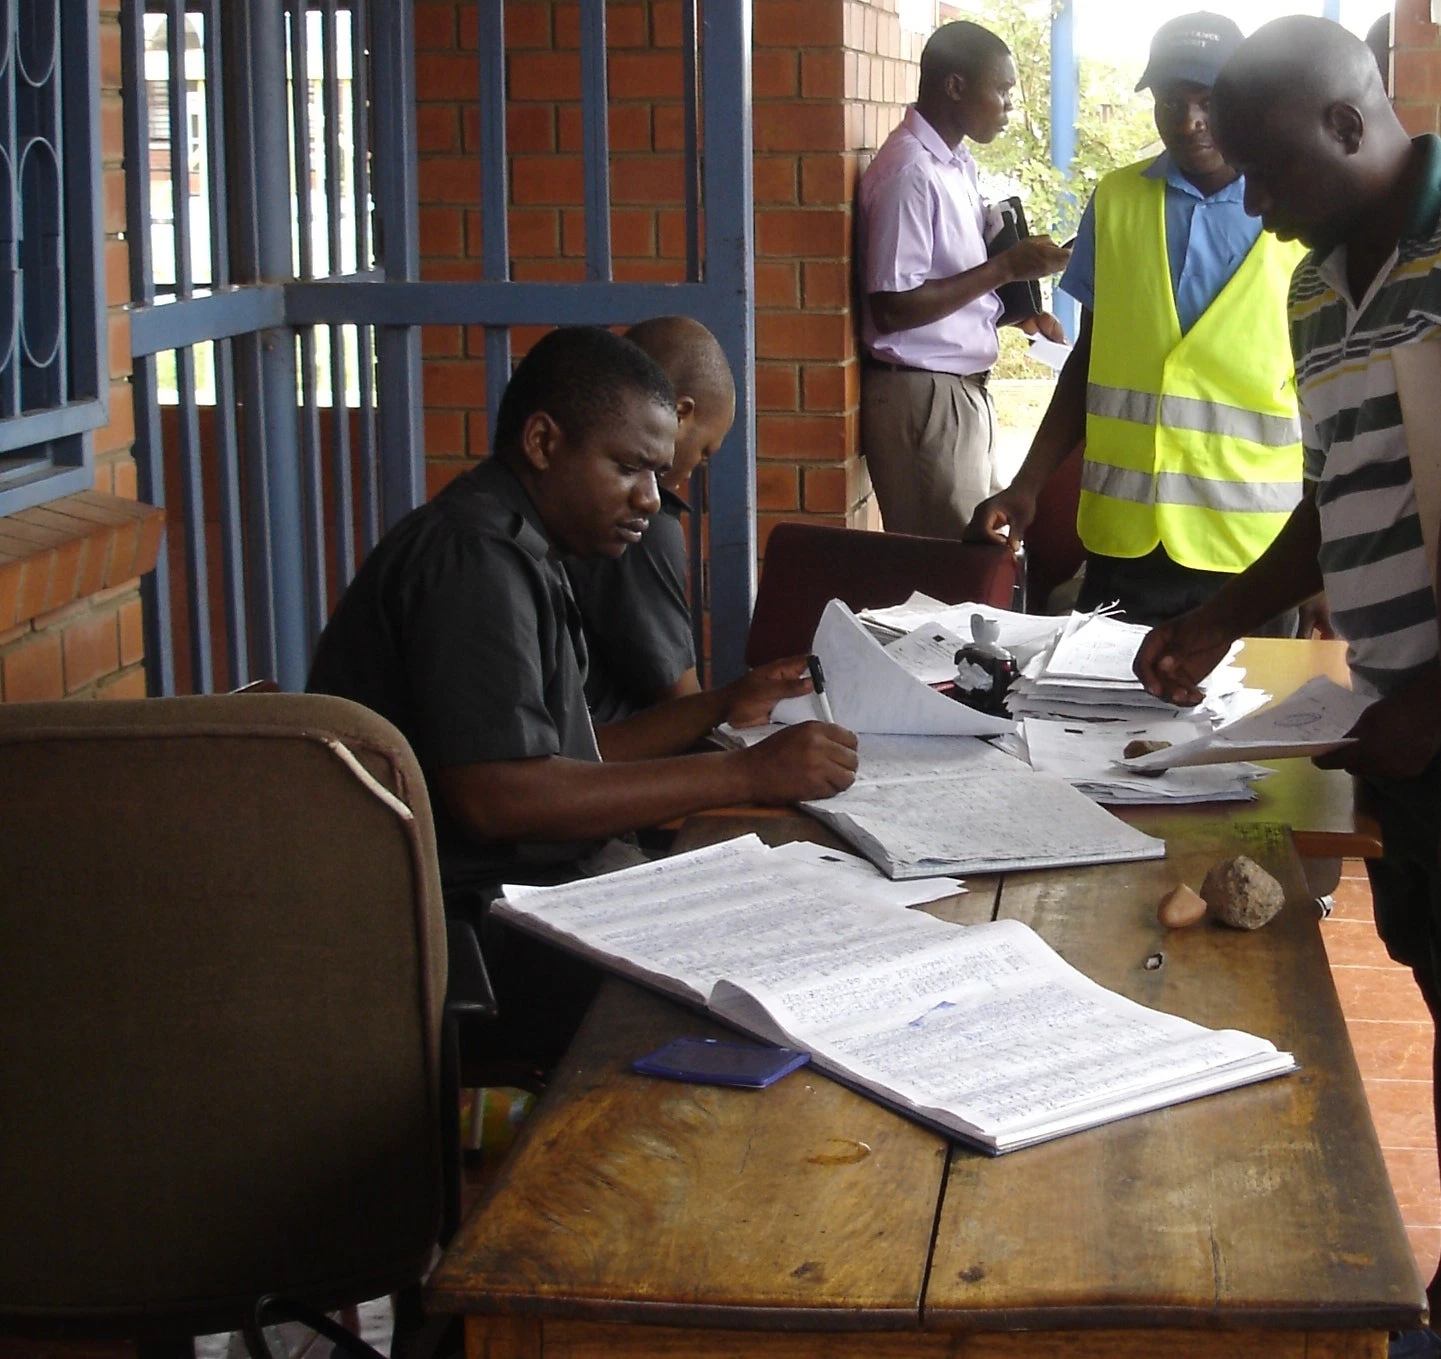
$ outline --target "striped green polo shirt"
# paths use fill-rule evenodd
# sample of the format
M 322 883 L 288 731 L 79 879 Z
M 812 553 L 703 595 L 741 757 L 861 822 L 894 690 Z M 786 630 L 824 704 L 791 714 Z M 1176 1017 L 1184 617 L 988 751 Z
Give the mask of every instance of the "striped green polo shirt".
M 1441 330 L 1441 139 L 1431 134 L 1417 139 L 1427 155 L 1423 176 L 1400 244 L 1359 303 L 1352 301 L 1346 279 L 1346 248 L 1343 244 L 1319 259 L 1313 251 L 1296 268 L 1290 291 L 1289 314 L 1305 455 L 1305 476 L 1315 493 L 1321 524 L 1320 562 L 1334 626 L 1349 645 L 1349 661 L 1356 688 L 1383 696 L 1403 686 L 1438 652 L 1436 613 L 1390 352 L 1396 347 L 1428 339 Z

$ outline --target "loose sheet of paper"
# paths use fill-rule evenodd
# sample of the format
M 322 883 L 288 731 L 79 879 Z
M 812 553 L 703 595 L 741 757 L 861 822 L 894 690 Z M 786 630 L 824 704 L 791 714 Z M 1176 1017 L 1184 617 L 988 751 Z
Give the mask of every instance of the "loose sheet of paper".
M 873 638 L 844 604 L 835 599 L 828 603 L 817 629 L 812 649 L 822 662 L 826 683 L 826 693 L 836 722 L 854 732 L 932 736 L 986 736 L 1003 734 L 1014 730 L 1011 721 L 987 715 L 947 698 L 905 671 Z M 781 701 L 772 712 L 773 720 L 784 724 L 818 719 L 820 706 L 811 696 Z
M 1072 346 L 1055 342 L 1040 334 L 1031 337 L 1028 353 L 1030 357 L 1059 372 L 1074 352 Z
M 1090 616 L 1072 615 L 1045 666 L 1045 677 L 1140 687 L 1132 668 L 1137 651 L 1150 629 L 1101 615 Z
M 1030 770 L 1028 765 L 982 738 L 961 736 L 932 737 L 859 733 L 858 738 L 858 761 L 857 782 L 886 782 L 906 778 L 930 778 L 938 775 L 989 770 L 1024 774 Z M 717 729 L 713 735 L 728 748 L 736 749 L 749 747 L 784 729 L 779 723 L 750 728 L 734 728 L 727 725 Z
M 957 671 L 955 656 L 957 651 L 966 644 L 964 639 L 939 624 L 925 624 L 884 647 L 886 654 L 906 672 L 927 685 L 955 680 Z
M 1374 699 L 1343 687 L 1323 675 L 1309 681 L 1290 696 L 1207 737 L 1127 762 L 1125 767 L 1138 770 L 1166 769 L 1247 760 L 1308 757 L 1332 751 L 1347 743 L 1347 735 Z

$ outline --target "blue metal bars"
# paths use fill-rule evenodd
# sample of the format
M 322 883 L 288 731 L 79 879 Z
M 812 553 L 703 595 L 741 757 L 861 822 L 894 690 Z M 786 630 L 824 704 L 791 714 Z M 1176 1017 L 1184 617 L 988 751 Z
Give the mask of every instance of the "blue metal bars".
M 506 88 L 504 0 L 479 0 L 482 281 L 478 283 L 415 284 L 387 290 L 387 295 L 335 297 L 326 289 L 296 289 L 287 300 L 294 317 L 321 315 L 337 304 L 355 319 L 394 319 L 485 326 L 487 410 L 491 431 L 511 366 L 509 326 L 528 323 L 621 324 L 668 312 L 690 314 L 708 325 L 721 341 L 738 382 L 736 423 L 711 472 L 709 496 L 711 650 L 716 678 L 726 680 L 741 672 L 755 579 L 753 214 L 751 184 L 750 5 L 727 0 L 712 0 L 698 17 L 696 0 L 682 0 L 687 282 L 680 284 L 615 284 L 612 279 L 604 0 L 581 0 L 581 88 L 587 283 L 579 284 L 512 283 L 507 236 Z M 692 596 L 698 616 L 708 602 L 696 536 Z
M 105 422 L 108 385 L 100 360 L 104 320 L 102 237 L 100 230 L 98 31 L 94 7 L 51 0 L 0 0 L 0 513 L 10 513 L 90 485 L 88 433 Z
M 413 108 L 397 117 L 383 101 L 411 102 L 411 77 L 403 62 L 380 58 L 405 43 L 404 32 L 375 34 L 370 24 L 408 26 L 408 6 L 389 0 L 265 0 L 232 6 L 217 0 L 124 0 L 122 13 L 137 455 L 145 498 L 175 505 L 170 530 L 184 536 L 185 580 L 170 581 L 166 558 L 145 585 L 149 691 L 206 690 L 267 674 L 289 689 L 303 685 L 311 647 L 333 600 L 387 522 L 414 506 L 420 495 L 418 339 L 410 325 L 387 326 L 378 345 L 373 326 L 330 315 L 293 325 L 285 291 L 298 278 L 345 290 L 373 288 L 372 212 L 371 185 L 409 187 L 414 218 Z M 383 263 L 409 280 L 404 203 L 393 215 L 399 240 Z M 405 162 L 397 169 L 372 165 L 371 126 L 385 129 L 386 153 Z M 399 372 L 386 401 L 377 400 L 377 352 Z M 212 596 L 223 609 L 224 656 L 211 613 Z M 185 602 L 185 622 L 170 617 L 172 585 Z

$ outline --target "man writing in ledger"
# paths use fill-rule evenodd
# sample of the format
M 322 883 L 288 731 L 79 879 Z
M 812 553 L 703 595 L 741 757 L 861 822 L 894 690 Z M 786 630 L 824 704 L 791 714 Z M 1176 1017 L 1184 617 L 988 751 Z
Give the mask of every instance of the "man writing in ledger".
M 715 720 L 709 695 L 681 698 L 595 731 L 584 700 L 585 641 L 559 555 L 616 557 L 639 540 L 659 506 L 657 479 L 671 467 L 677 428 L 674 390 L 662 370 L 635 345 L 600 328 L 576 327 L 553 331 L 533 347 L 511 377 L 498 412 L 493 455 L 391 529 L 361 565 L 320 639 L 307 687 L 359 701 L 393 722 L 414 747 L 432 795 L 443 886 L 489 893 L 502 881 L 555 881 L 575 873 L 577 860 L 607 837 L 719 805 L 747 802 L 783 804 L 831 795 L 851 784 L 857 764 L 855 736 L 829 723 L 798 724 L 743 752 L 685 754 Z M 594 981 L 551 950 L 504 930 L 486 914 L 482 936 L 505 1027 L 497 1045 L 544 1067 L 558 1055 L 589 1000 Z M 763 721 L 780 697 L 810 692 L 803 659 L 758 668 L 732 689 L 726 718 L 744 723 Z
M 659 480 L 660 508 L 641 539 L 618 558 L 568 558 L 565 566 L 583 621 L 589 656 L 585 694 L 595 723 L 613 721 L 668 699 L 700 692 L 687 587 L 689 551 L 681 515 L 690 511 L 683 497 L 693 472 L 719 448 L 735 418 L 735 384 L 723 351 L 712 333 L 699 322 L 684 316 L 662 316 L 640 322 L 625 334 L 663 368 L 675 388 L 677 427 L 674 462 Z M 724 693 L 712 690 L 713 702 L 724 703 Z
M 1301 494 L 1301 455 L 1286 317 L 1286 294 L 1301 249 L 1265 233 L 1244 208 L 1245 181 L 1222 159 L 1210 132 L 1210 96 L 1217 74 L 1242 40 L 1238 27 L 1225 17 L 1204 12 L 1178 17 L 1157 30 L 1138 89 L 1150 87 L 1163 154 L 1106 175 L 1085 211 L 1061 286 L 1084 307 L 1078 339 L 1024 464 L 1010 487 L 980 504 L 967 535 L 975 539 L 1019 543 L 1034 517 L 1040 491 L 1080 442 L 1086 443 L 1077 529 L 1087 551 L 1084 584 L 1076 608 L 1087 611 L 1115 601 L 1130 621 L 1155 624 L 1198 605 L 1259 556 L 1280 530 Z M 1284 635 L 1295 635 L 1295 614 L 1289 613 L 1275 624 Z
M 1199 608 L 1153 630 L 1138 652 L 1135 671 L 1151 692 L 1180 704 L 1199 701 L 1198 685 L 1235 638 L 1325 585 L 1336 631 L 1346 639 L 1353 686 L 1377 698 L 1352 731 L 1354 743 L 1316 761 L 1360 776 L 1364 798 L 1380 821 L 1385 856 L 1366 861 L 1378 931 L 1391 956 L 1410 968 L 1433 1016 L 1441 1020 L 1441 876 L 1436 859 L 1441 810 L 1441 696 L 1435 599 L 1411 461 L 1435 451 L 1410 447 L 1391 356 L 1401 348 L 1441 334 L 1441 140 L 1430 133 L 1410 140 L 1387 99 L 1373 56 L 1361 42 L 1328 20 L 1294 16 L 1267 24 L 1244 42 L 1215 84 L 1213 128 L 1226 159 L 1246 175 L 1246 204 L 1270 232 L 1312 247 L 1291 283 L 1290 321 L 1305 457 L 1305 495 L 1263 557 Z M 1440 1271 L 1428 1288 L 1433 1316 L 1441 1305 Z
M 961 537 L 977 503 L 1000 488 L 994 465 L 995 418 L 986 380 L 998 353 L 997 323 L 1003 311 L 994 289 L 1008 282 L 1038 279 L 1064 268 L 1070 253 L 1043 236 L 1027 238 L 989 259 L 976 166 L 962 140 L 988 144 L 1005 129 L 1017 69 L 1003 40 L 976 24 L 960 20 L 937 28 L 922 52 L 918 97 L 862 176 L 859 197 L 864 355 L 861 400 L 861 442 L 887 531 L 946 537 Z M 1024 321 L 1023 328 L 1063 338 L 1055 318 L 1045 315 Z

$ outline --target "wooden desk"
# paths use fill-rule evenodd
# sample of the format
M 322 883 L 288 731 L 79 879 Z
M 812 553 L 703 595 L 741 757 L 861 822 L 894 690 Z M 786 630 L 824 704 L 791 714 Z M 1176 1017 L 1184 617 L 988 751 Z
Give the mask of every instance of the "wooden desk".
M 466 1314 L 469 1359 L 742 1359 L 1063 1359 L 1383 1359 L 1388 1329 L 1417 1325 L 1425 1301 L 1368 1114 L 1310 901 L 1288 836 L 1273 826 L 1220 827 L 1174 815 L 1167 861 L 976 880 L 970 894 L 925 908 L 950 919 L 1023 918 L 1080 968 L 1122 993 L 1214 1026 L 1231 1024 L 1263 1034 L 1298 1054 L 1300 1074 L 1152 1113 L 993 1160 L 954 1145 L 807 1069 L 758 1094 L 644 1079 L 629 1073 L 629 1061 L 679 1034 L 721 1033 L 710 1021 L 618 981 L 609 982 L 489 1195 L 452 1244 L 428 1286 L 433 1309 Z M 1167 934 L 1153 919 L 1157 898 L 1179 879 L 1195 884 L 1215 857 L 1245 848 L 1286 884 L 1288 909 L 1268 928 L 1250 936 L 1208 926 Z M 773 841 L 820 830 L 801 817 L 702 823 L 683 837 L 687 845 L 754 828 Z M 1165 965 L 1148 972 L 1144 958 L 1160 950 Z

